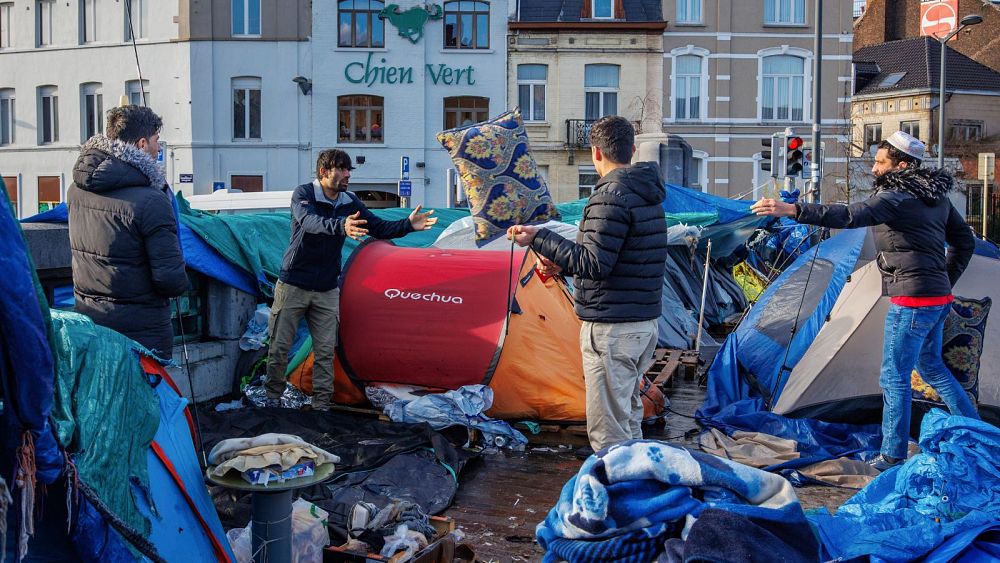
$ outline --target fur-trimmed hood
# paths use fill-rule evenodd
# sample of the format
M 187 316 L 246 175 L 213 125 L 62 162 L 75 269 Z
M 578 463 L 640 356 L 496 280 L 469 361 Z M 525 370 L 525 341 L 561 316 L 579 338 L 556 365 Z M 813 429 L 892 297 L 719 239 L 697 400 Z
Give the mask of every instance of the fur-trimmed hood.
M 910 194 L 919 199 L 927 205 L 935 205 L 946 198 L 948 193 L 953 189 L 954 181 L 951 175 L 943 170 L 919 168 L 904 168 L 899 170 L 891 171 L 875 179 L 874 186 L 877 191 L 890 191 Z
M 134 145 L 117 139 L 113 140 L 103 135 L 94 135 L 82 146 L 80 158 L 74 170 L 74 181 L 80 189 L 95 192 L 102 192 L 126 187 L 147 186 L 162 188 L 166 185 L 166 179 L 154 159 Z

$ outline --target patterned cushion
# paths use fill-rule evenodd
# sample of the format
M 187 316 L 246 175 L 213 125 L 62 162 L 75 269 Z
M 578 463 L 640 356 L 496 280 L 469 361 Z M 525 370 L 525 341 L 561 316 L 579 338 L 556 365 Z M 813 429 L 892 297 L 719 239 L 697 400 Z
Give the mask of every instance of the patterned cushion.
M 978 402 L 978 376 L 987 320 L 991 305 L 990 297 L 979 300 L 956 297 L 944 327 L 943 336 L 942 355 L 946 365 L 968 394 L 974 405 Z M 940 398 L 936 392 L 920 378 L 915 370 L 911 377 L 914 398 L 940 402 Z
M 450 154 L 460 175 L 476 227 L 475 236 L 477 245 L 481 246 L 505 234 L 508 227 L 519 224 L 539 223 L 560 219 L 545 181 L 540 174 L 530 151 L 528 140 L 519 111 L 515 109 L 488 121 L 439 133 L 436 138 Z

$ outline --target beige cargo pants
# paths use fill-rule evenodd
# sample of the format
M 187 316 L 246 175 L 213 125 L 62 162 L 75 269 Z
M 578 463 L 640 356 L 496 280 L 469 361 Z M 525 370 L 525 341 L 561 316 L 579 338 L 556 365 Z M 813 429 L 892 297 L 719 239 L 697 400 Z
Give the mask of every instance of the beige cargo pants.
M 607 323 L 583 322 L 580 335 L 586 391 L 586 409 L 588 437 L 592 448 L 596 451 L 623 441 L 642 438 L 641 426 L 643 407 L 640 394 L 642 374 L 651 366 L 658 335 L 656 319 L 647 321 L 620 323 Z
M 323 292 L 306 290 L 278 281 L 275 287 L 269 327 L 270 342 L 265 387 L 269 398 L 279 398 L 286 387 L 286 373 L 289 350 L 293 342 L 300 320 L 305 316 L 313 344 L 314 361 L 313 374 L 313 408 L 329 407 L 334 388 L 333 364 L 339 325 L 339 288 Z

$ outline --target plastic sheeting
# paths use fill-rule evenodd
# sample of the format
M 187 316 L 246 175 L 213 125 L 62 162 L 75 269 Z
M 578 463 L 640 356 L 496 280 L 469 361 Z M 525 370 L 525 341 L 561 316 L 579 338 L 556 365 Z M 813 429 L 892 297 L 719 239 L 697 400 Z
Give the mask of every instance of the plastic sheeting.
M 95 324 L 89 318 L 76 313 L 53 311 L 52 318 L 56 343 L 54 350 L 57 374 L 51 418 L 61 446 L 73 456 L 80 479 L 89 486 L 112 512 L 132 529 L 148 538 L 151 523 L 139 511 L 135 495 L 149 493 L 147 451 L 159 424 L 159 407 L 157 399 L 138 361 L 138 345 L 121 334 Z
M 1000 553 L 1000 538 L 994 531 L 1000 516 L 1000 465 L 1000 429 L 983 422 L 958 416 L 951 416 L 935 408 L 925 416 L 921 426 L 920 445 L 922 452 L 911 458 L 903 465 L 885 471 L 867 487 L 843 504 L 834 515 L 815 514 L 810 517 L 823 542 L 827 559 L 846 559 L 869 556 L 876 561 L 911 561 L 926 556 L 931 560 L 946 560 L 969 547 L 984 558 L 973 558 L 969 553 L 966 560 L 994 560 Z
M 397 400 L 386 407 L 386 413 L 392 421 L 412 423 L 426 422 L 436 429 L 440 429 L 455 425 L 476 429 L 482 432 L 487 442 L 499 446 L 509 447 L 516 450 L 523 450 L 528 441 L 524 435 L 503 421 L 491 419 L 484 414 L 493 404 L 493 392 L 489 387 L 482 385 L 468 385 L 455 390 L 437 394 L 424 395 L 411 401 Z

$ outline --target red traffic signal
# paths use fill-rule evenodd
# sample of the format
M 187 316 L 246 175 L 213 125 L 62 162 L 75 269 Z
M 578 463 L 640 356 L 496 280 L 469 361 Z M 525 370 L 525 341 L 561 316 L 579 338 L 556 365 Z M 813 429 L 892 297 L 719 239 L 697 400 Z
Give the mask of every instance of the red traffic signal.
M 800 174 L 803 169 L 803 159 L 804 155 L 802 149 L 804 145 L 802 137 L 787 137 L 786 144 L 786 176 L 794 176 Z
M 787 148 L 791 150 L 795 150 L 800 149 L 803 145 L 803 139 L 800 137 L 787 137 Z

